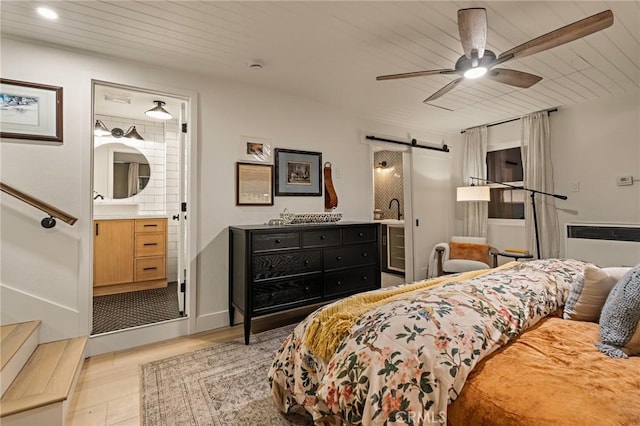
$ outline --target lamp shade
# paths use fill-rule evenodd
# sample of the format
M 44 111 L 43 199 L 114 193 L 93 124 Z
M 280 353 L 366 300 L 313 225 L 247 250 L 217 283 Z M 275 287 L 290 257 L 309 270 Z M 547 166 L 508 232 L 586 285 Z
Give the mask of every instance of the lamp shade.
M 131 126 L 127 132 L 124 136 L 126 138 L 140 140 L 144 140 L 144 139 L 137 131 L 135 126 Z
M 461 202 L 462 201 L 468 202 L 469 201 L 479 201 L 486 202 L 490 201 L 490 190 L 488 186 L 469 186 L 465 187 L 457 187 L 457 201 Z
M 97 136 L 107 136 L 111 135 L 111 132 L 105 125 L 101 120 L 96 120 L 96 122 L 94 126 L 94 135 Z
M 145 115 L 152 118 L 163 120 L 168 120 L 174 117 L 165 109 L 163 107 L 166 103 L 162 101 L 156 100 L 152 101 L 157 105 L 155 107 L 145 112 Z

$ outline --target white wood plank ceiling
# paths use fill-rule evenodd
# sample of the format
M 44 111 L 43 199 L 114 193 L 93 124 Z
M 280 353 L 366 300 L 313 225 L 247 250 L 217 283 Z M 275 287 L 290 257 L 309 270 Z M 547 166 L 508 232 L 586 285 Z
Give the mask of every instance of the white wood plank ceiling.
M 640 91 L 640 1 L 462 2 L 406 2 L 402 1 L 346 2 L 110 1 L 61 1 L 39 2 L 2 0 L 1 5 L 1 35 L 7 37 L 31 40 L 217 76 L 307 97 L 366 118 L 412 127 L 448 132 L 514 117 L 547 108 L 569 106 Z M 375 81 L 377 75 L 451 67 L 462 53 L 456 20 L 457 8 L 486 7 L 489 26 L 487 48 L 499 53 L 560 27 L 607 9 L 613 10 L 615 22 L 612 27 L 557 48 L 504 64 L 505 68 L 517 69 L 542 76 L 544 80 L 529 89 L 520 89 L 486 80 L 466 81 L 431 105 L 421 102 L 455 77 L 441 75 L 389 81 Z M 47 5 L 61 15 L 57 21 L 45 21 L 36 15 L 35 7 Z M 259 59 L 265 66 L 259 71 L 249 69 L 248 63 Z

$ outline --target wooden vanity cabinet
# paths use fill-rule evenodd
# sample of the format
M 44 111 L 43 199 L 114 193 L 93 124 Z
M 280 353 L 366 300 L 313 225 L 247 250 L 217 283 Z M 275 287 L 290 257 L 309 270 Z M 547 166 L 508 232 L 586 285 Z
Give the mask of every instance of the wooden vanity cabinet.
M 149 219 L 107 219 L 94 221 L 94 295 L 100 295 L 162 287 L 167 285 L 166 274 L 167 218 L 151 218 Z
M 128 283 L 133 281 L 134 249 L 134 220 L 96 220 L 94 223 L 94 287 L 105 286 Z

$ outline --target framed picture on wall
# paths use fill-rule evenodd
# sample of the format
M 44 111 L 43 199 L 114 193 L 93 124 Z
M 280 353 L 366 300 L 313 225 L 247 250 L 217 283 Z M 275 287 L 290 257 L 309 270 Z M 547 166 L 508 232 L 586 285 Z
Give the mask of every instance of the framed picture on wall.
M 275 148 L 275 162 L 276 174 L 275 176 L 276 196 L 322 196 L 322 185 L 320 172 L 322 161 L 322 154 L 318 152 L 301 151 Z
M 273 191 L 273 165 L 236 162 L 236 205 L 243 206 L 270 206 L 274 204 Z
M 0 138 L 55 142 L 62 142 L 63 138 L 62 126 L 63 122 L 63 88 L 59 87 L 0 78 Z
M 249 136 L 240 136 L 239 155 L 239 159 L 248 162 L 272 163 L 272 151 L 270 141 L 269 139 Z

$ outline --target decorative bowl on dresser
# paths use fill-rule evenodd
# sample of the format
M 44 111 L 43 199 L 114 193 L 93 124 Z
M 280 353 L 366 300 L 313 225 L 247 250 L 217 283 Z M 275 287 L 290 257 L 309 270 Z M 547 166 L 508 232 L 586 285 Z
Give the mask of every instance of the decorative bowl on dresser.
M 235 308 L 243 314 L 245 344 L 249 343 L 252 318 L 303 306 L 334 300 L 349 295 L 381 287 L 380 261 L 378 236 L 380 224 L 365 222 L 345 222 L 333 224 L 284 225 L 279 226 L 257 225 L 229 226 L 229 324 L 234 325 Z

